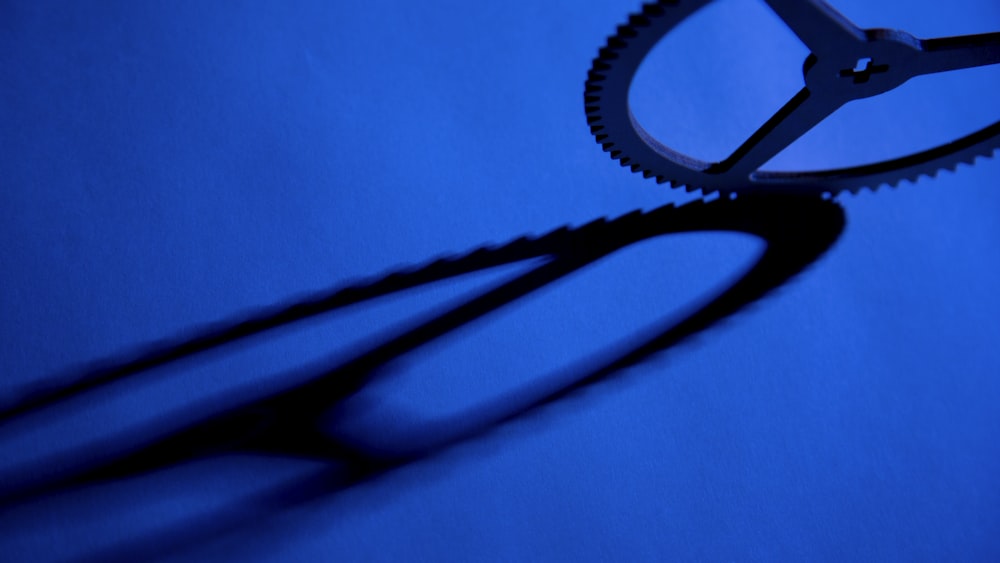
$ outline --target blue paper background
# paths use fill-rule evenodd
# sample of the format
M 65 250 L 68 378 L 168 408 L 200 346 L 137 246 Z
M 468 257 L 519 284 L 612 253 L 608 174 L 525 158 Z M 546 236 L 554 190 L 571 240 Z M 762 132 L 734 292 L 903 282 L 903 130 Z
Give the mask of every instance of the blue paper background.
M 30 387 L 81 372 L 94 360 L 121 358 L 217 322 L 456 253 L 692 198 L 620 169 L 595 144 L 584 122 L 581 85 L 597 48 L 636 5 L 610 0 L 523 3 L 258 1 L 211 2 L 6 2 L 0 5 L 0 392 L 8 405 Z M 437 455 L 341 491 L 293 503 L 206 536 L 186 531 L 245 510 L 254 493 L 322 471 L 325 462 L 232 454 L 45 497 L 0 511 L 0 551 L 11 560 L 50 560 L 101 554 L 138 541 L 169 557 L 269 560 L 616 559 L 743 560 L 995 560 L 1000 558 L 1000 294 L 1000 164 L 981 158 L 975 166 L 893 189 L 841 198 L 848 226 L 837 245 L 809 270 L 750 309 L 607 382 Z M 552 371 L 582 361 L 707 296 L 752 264 L 763 244 L 743 234 L 686 234 L 640 243 L 395 361 L 378 381 L 328 420 L 339 431 L 391 445 L 411 423 L 463 411 Z M 103 437 L 137 443 L 170 429 L 159 423 L 220 409 L 234 389 L 263 395 L 292 383 L 281 375 L 299 366 L 328 361 L 534 266 L 535 262 L 474 274 L 354 307 L 161 369 L 0 427 L 0 476 L 45 470 L 47 455 L 94 450 Z M 711 157 L 738 143 L 802 84 L 799 69 L 806 51 L 761 3 L 722 0 L 663 41 L 636 79 L 635 111 L 653 133 L 696 156 Z M 890 95 L 850 105 L 774 161 L 775 168 L 808 168 L 878 159 L 937 144 L 997 120 L 1000 67 L 918 79 Z M 842 0 L 833 4 L 862 27 L 901 27 L 923 38 L 1000 30 L 1000 5 L 991 0 L 872 3 Z M 161 546 L 156 538 L 191 538 Z

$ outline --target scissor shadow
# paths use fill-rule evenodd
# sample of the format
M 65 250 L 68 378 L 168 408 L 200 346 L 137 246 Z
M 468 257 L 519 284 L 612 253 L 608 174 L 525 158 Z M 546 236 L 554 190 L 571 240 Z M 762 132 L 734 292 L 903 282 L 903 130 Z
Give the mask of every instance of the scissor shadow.
M 313 366 L 309 377 L 289 379 L 306 382 L 195 420 L 185 427 L 132 449 L 20 484 L 15 490 L 0 490 L 0 507 L 12 508 L 37 498 L 104 481 L 135 475 L 226 452 L 245 452 L 337 461 L 337 469 L 257 494 L 238 506 L 156 533 L 156 537 L 135 538 L 94 556 L 94 560 L 121 559 L 143 560 L 171 553 L 247 525 L 271 513 L 350 487 L 478 436 L 506 422 L 530 414 L 581 389 L 602 382 L 705 329 L 764 296 L 817 260 L 841 235 L 845 223 L 842 207 L 830 201 L 790 196 L 762 196 L 665 206 L 645 213 L 637 211 L 612 220 L 600 219 L 578 228 L 560 228 L 538 238 L 522 237 L 499 247 L 481 248 L 463 256 L 441 259 L 417 268 L 398 272 L 369 283 L 343 288 L 217 326 L 213 330 L 149 351 L 132 360 L 108 364 L 55 387 L 35 390 L 0 413 L 1 425 L 123 379 L 281 327 L 367 300 L 472 272 L 534 258 L 549 257 L 541 266 L 399 333 L 387 336 L 381 343 L 336 366 Z M 638 242 L 663 235 L 707 231 L 743 232 L 762 238 L 767 247 L 754 266 L 719 295 L 679 321 L 665 321 L 644 333 L 652 335 L 624 350 L 613 351 L 569 377 L 541 379 L 455 417 L 412 424 L 413 441 L 393 451 L 331 436 L 322 429 L 321 418 L 328 410 L 372 381 L 376 370 L 388 362 L 613 253 Z

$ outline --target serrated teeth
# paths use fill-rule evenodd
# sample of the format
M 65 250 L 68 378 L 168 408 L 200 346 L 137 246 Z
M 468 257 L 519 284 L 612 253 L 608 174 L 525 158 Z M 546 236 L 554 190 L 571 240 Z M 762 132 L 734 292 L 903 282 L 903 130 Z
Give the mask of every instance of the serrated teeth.
M 643 13 L 648 16 L 655 17 L 661 16 L 665 14 L 665 10 L 660 4 L 645 4 L 642 9 Z
M 700 191 L 703 198 L 717 193 L 729 196 L 759 190 L 766 192 L 772 188 L 780 189 L 783 183 L 797 180 L 803 184 L 804 190 L 830 200 L 843 193 L 858 194 L 865 189 L 874 193 L 884 185 L 895 189 L 903 182 L 918 183 L 922 177 L 937 178 L 942 171 L 956 172 L 960 164 L 974 165 L 977 158 L 993 156 L 1000 148 L 1000 122 L 959 140 L 894 164 L 872 173 L 861 170 L 848 170 L 846 174 L 838 176 L 829 174 L 836 171 L 821 171 L 781 174 L 767 178 L 748 179 L 745 183 L 731 183 L 728 178 L 704 175 L 704 181 L 723 188 L 685 184 L 669 177 L 674 176 L 690 177 L 686 172 L 695 172 L 694 168 L 680 160 L 671 160 L 659 166 L 654 157 L 641 156 L 649 167 L 633 161 L 627 153 L 632 151 L 632 144 L 642 139 L 633 139 L 629 130 L 623 139 L 619 137 L 619 128 L 629 126 L 618 121 L 624 116 L 619 106 L 611 113 L 604 113 L 608 104 L 623 103 L 621 88 L 626 78 L 614 65 L 639 64 L 626 49 L 632 48 L 645 49 L 651 39 L 658 40 L 663 34 L 656 35 L 659 24 L 676 25 L 659 19 L 668 15 L 669 8 L 679 5 L 680 0 L 646 1 L 639 12 L 629 16 L 627 23 L 617 26 L 616 31 L 597 52 L 584 85 L 584 106 L 587 123 L 597 143 L 622 167 L 629 167 L 634 174 L 641 172 L 644 179 L 654 178 L 656 183 L 691 192 Z M 602 83 L 610 80 L 615 81 L 607 93 Z M 633 39 L 644 36 L 643 45 L 637 45 Z M 635 154 L 648 155 L 641 146 Z
M 638 32 L 633 28 L 627 25 L 620 25 L 617 29 L 617 34 L 619 37 L 634 38 L 638 35 Z
M 648 27 L 651 23 L 650 19 L 646 16 L 641 14 L 634 14 L 629 17 L 629 24 L 633 27 Z
M 604 47 L 599 50 L 599 57 L 606 59 L 618 59 L 619 55 L 613 48 L 609 47 Z

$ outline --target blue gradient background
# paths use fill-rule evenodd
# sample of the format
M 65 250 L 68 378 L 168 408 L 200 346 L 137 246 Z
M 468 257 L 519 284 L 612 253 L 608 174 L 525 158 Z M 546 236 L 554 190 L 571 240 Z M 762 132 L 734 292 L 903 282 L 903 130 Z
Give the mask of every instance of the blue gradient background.
M 0 397 L 10 405 L 28 388 L 78 373 L 95 360 L 121 358 L 217 322 L 456 253 L 692 198 L 623 171 L 595 146 L 585 124 L 581 95 L 586 71 L 603 40 L 637 5 L 616 0 L 479 3 L 454 2 L 184 1 L 0 2 Z M 982 159 L 974 166 L 892 189 L 841 198 L 848 226 L 835 248 L 803 274 L 742 314 L 608 382 L 444 452 L 348 489 L 266 514 L 216 536 L 162 551 L 175 559 L 302 560 L 1000 560 L 1000 163 Z M 330 415 L 331 429 L 385 445 L 401 440 L 411 420 L 430 420 L 463 411 L 563 366 L 573 365 L 710 295 L 752 264 L 763 243 L 744 235 L 692 233 L 640 243 L 393 362 L 387 374 Z M 336 357 L 531 267 L 531 263 L 475 274 L 367 303 L 164 368 L 0 427 L 0 475 L 8 476 L 109 437 L 135 443 L 157 434 L 143 423 L 222 408 L 234 389 L 266 394 L 295 382 L 278 377 L 299 366 Z M 725 0 L 706 9 L 658 46 L 637 78 L 633 102 L 637 116 L 668 144 L 705 158 L 726 153 L 799 88 L 805 50 L 762 4 Z M 43 498 L 0 512 L 0 552 L 6 560 L 63 560 L 93 554 L 233 511 L 254 493 L 322 471 L 324 462 L 228 454 Z M 933 146 L 999 119 L 1000 67 L 919 79 L 886 96 L 849 105 L 775 160 L 770 167 L 796 169 L 859 163 Z M 840 0 L 833 4 L 862 27 L 899 27 L 923 38 L 1000 30 L 1000 5 L 993 0 L 886 2 Z

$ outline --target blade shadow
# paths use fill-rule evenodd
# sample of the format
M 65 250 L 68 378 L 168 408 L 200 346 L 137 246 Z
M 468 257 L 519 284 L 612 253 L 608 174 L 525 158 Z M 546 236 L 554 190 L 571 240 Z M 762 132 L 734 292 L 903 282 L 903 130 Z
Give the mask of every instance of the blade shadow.
M 367 300 L 472 272 L 534 258 L 550 258 L 534 269 L 385 339 L 381 343 L 334 367 L 321 363 L 305 368 L 305 382 L 263 398 L 239 402 L 165 436 L 123 449 L 119 444 L 103 444 L 110 453 L 87 464 L 69 465 L 63 471 L 40 480 L 23 482 L 11 491 L 0 487 L 0 510 L 13 509 L 23 503 L 79 487 L 167 468 L 184 462 L 227 452 L 246 452 L 337 461 L 337 468 L 252 496 L 224 510 L 145 537 L 128 541 L 94 559 L 147 559 L 174 552 L 246 526 L 272 513 L 367 482 L 418 460 L 426 459 L 484 434 L 505 423 L 539 411 L 585 388 L 615 380 L 621 373 L 703 331 L 776 289 L 821 257 L 839 238 L 845 223 L 842 207 L 830 201 L 792 196 L 769 196 L 665 206 L 649 212 L 634 212 L 610 221 L 601 219 L 577 228 L 560 228 L 538 238 L 523 237 L 495 248 L 481 248 L 462 256 L 440 259 L 425 265 L 260 312 L 153 349 L 125 361 L 111 361 L 52 388 L 36 389 L 0 413 L 1 425 L 127 378 L 139 377 L 154 368 L 209 352 L 253 336 Z M 414 421 L 406 445 L 391 451 L 358 441 L 327 435 L 320 422 L 324 413 L 371 382 L 378 368 L 397 358 L 632 244 L 663 235 L 713 231 L 743 232 L 764 239 L 767 247 L 754 266 L 730 286 L 679 321 L 665 321 L 647 330 L 645 339 L 608 353 L 560 378 L 544 378 L 456 415 L 433 421 Z M 65 459 L 84 459 L 70 451 Z

